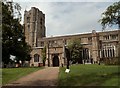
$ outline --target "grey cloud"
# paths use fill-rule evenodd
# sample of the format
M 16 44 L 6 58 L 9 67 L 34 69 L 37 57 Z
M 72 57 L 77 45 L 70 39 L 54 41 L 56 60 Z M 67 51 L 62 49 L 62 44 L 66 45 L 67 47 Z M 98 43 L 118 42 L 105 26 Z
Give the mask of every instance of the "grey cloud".
M 98 31 L 102 30 L 101 27 L 101 26 L 98 22 L 101 16 L 101 14 L 107 7 L 113 3 L 114 2 L 38 2 L 34 2 L 24 3 L 20 2 L 21 5 L 23 9 L 22 10 L 22 15 L 25 9 L 25 7 L 28 10 L 32 7 L 34 6 L 38 8 L 45 13 L 46 21 L 46 26 L 47 36 L 56 35 L 60 35 L 73 34 L 85 32 L 91 32 L 92 29 L 96 29 Z M 26 7 L 27 6 L 27 8 Z

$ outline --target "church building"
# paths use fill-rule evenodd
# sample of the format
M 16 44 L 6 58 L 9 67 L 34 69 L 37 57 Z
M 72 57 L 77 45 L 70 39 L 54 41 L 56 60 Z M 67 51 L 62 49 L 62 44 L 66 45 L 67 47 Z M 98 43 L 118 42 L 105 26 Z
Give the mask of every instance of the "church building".
M 67 45 L 70 39 L 76 37 L 74 38 L 79 38 L 81 43 L 83 46 L 82 55 L 82 59 L 84 59 L 88 61 L 89 62 L 92 55 L 92 57 L 94 62 L 96 62 L 100 60 L 105 60 L 103 59 L 108 58 L 113 59 L 119 56 L 120 48 L 120 30 L 107 31 L 101 32 L 97 32 L 94 30 L 91 31 L 91 33 L 87 33 L 74 35 L 61 36 L 51 37 L 46 37 L 45 17 L 45 14 L 37 8 L 36 7 L 32 7 L 29 11 L 25 11 L 24 14 L 24 31 L 26 39 L 26 41 L 32 48 L 33 49 L 31 53 L 31 57 L 32 57 L 30 61 L 30 66 L 38 66 L 38 65 L 43 63 L 42 58 L 42 50 L 45 46 L 46 48 L 46 60 L 45 65 L 48 66 L 65 66 L 66 64 L 65 48 Z

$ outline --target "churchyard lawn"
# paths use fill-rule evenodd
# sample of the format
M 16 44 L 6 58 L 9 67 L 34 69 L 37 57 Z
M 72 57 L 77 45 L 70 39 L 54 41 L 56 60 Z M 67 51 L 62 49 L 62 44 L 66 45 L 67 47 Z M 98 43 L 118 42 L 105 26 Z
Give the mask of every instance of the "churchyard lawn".
M 65 67 L 61 67 L 60 70 L 58 82 L 58 86 L 62 86 L 59 88 L 62 88 L 64 86 L 68 87 L 73 86 L 118 86 L 119 83 L 120 85 L 119 81 L 120 83 L 119 79 L 120 81 L 120 69 L 119 71 L 118 66 L 112 66 L 114 65 L 110 66 L 103 65 L 91 64 L 87 64 L 85 65 L 74 65 L 70 66 L 70 73 L 65 73 L 65 69 L 66 69 Z
M 2 69 L 0 67 L 0 87 L 2 84 Z
M 32 68 L 29 67 L 27 68 L 3 68 L 2 71 L 2 85 L 4 85 L 11 82 L 16 80 L 24 76 L 26 76 L 26 75 L 36 71 L 44 68 L 45 67 L 30 67 Z M 1 81 L 1 80 L 0 79 L 0 81 Z

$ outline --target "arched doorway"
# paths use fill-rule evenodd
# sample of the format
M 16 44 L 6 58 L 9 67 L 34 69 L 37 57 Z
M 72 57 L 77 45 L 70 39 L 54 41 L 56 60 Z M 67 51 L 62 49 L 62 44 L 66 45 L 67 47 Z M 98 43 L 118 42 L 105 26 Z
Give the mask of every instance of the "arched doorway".
M 59 59 L 58 54 L 54 54 L 53 61 L 53 67 L 58 67 L 59 65 Z

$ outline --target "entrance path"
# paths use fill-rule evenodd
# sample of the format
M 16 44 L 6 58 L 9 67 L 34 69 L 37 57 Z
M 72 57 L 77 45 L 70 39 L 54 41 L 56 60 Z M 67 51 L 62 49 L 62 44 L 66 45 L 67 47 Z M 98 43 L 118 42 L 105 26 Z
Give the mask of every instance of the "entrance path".
M 26 76 L 19 79 L 18 80 L 6 85 L 7 86 L 56 86 L 57 84 L 58 75 L 59 71 L 59 67 L 45 67 L 45 69 L 42 69 L 36 72 L 30 74 Z

